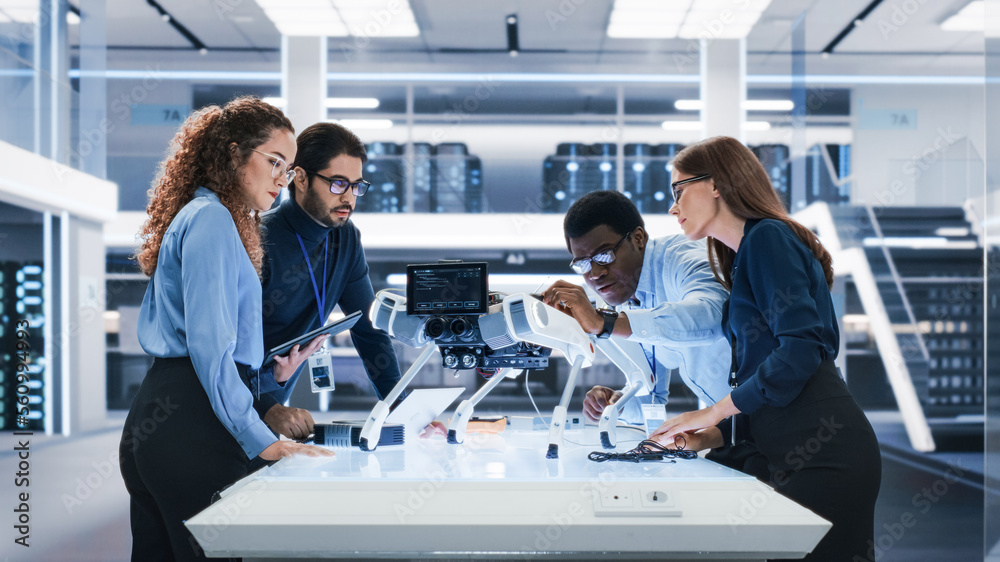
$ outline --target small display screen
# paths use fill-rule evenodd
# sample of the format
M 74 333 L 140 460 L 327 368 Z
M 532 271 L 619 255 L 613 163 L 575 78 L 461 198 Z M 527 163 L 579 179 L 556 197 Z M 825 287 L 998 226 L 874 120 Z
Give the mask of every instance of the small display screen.
M 425 264 L 407 265 L 407 315 L 446 315 L 485 314 L 488 309 L 487 263 L 483 262 L 473 263 Z

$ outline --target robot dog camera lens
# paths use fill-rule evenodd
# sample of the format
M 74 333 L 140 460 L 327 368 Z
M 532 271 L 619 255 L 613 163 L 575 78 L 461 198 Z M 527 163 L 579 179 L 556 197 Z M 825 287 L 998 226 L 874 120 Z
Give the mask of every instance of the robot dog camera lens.
M 427 336 L 432 339 L 436 339 L 440 337 L 444 334 L 446 327 L 446 323 L 444 319 L 439 317 L 434 317 L 427 321 L 425 329 Z
M 471 331 L 471 327 L 470 323 L 466 320 L 462 318 L 457 318 L 451 321 L 450 328 L 453 334 L 457 336 L 462 336 L 467 335 Z

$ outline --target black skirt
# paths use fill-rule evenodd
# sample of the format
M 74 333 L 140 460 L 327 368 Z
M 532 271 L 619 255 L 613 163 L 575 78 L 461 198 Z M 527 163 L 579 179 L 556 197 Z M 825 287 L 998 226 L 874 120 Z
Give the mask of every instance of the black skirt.
M 736 446 L 714 451 L 709 458 L 751 474 L 772 486 L 775 490 L 831 522 L 833 526 L 806 560 L 821 561 L 866 560 L 874 540 L 874 513 L 881 480 L 881 458 L 877 440 L 868 419 L 852 397 L 832 361 L 824 361 L 796 398 L 786 407 L 764 406 L 752 414 L 737 417 L 737 433 L 742 437 Z M 728 429 L 723 429 L 725 439 L 729 440 Z

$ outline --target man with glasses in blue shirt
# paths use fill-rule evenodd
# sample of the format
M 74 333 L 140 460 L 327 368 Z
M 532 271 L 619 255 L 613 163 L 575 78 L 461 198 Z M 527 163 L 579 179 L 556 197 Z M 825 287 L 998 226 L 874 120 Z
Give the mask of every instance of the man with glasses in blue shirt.
M 723 337 L 721 326 L 722 308 L 728 293 L 715 279 L 709 265 L 704 241 L 692 242 L 681 234 L 652 239 L 645 230 L 643 219 L 630 199 L 617 191 L 595 191 L 581 197 L 568 211 L 564 220 L 564 233 L 568 249 L 573 257 L 570 267 L 583 276 L 585 282 L 610 308 L 596 308 L 580 285 L 560 280 L 542 292 L 543 301 L 573 316 L 586 332 L 604 339 L 612 334 L 640 343 L 655 375 L 655 387 L 651 396 L 638 396 L 625 405 L 620 417 L 632 423 L 642 423 L 641 403 L 666 404 L 671 370 L 677 369 L 682 380 L 702 402 L 713 404 L 729 393 L 730 345 Z M 603 386 L 595 386 L 584 398 L 584 415 L 596 422 L 606 406 L 617 401 L 622 393 Z
M 351 330 L 351 337 L 376 392 L 380 398 L 386 396 L 400 379 L 398 362 L 389 335 L 372 327 L 367 313 L 375 297 L 359 232 L 350 219 L 358 197 L 364 195 L 370 184 L 362 178 L 363 165 L 367 160 L 365 146 L 354 133 L 337 124 L 319 123 L 306 128 L 297 138 L 297 154 L 291 169 L 295 171 L 294 180 L 289 186 L 290 197 L 262 217 L 265 253 L 262 278 L 264 349 L 269 349 L 324 324 L 337 304 L 345 315 L 362 310 L 362 317 Z M 284 406 L 301 373 L 301 369 L 277 391 L 260 396 L 255 405 L 261 417 L 273 431 L 291 438 L 307 437 L 313 430 L 313 419 L 307 410 Z

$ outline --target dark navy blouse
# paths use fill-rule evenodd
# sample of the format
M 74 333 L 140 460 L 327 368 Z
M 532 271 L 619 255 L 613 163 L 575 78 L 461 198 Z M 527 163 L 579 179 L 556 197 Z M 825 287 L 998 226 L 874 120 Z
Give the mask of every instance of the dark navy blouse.
M 784 222 L 772 219 L 748 220 L 733 264 L 731 296 L 723 311 L 723 329 L 735 345 L 738 388 L 732 392 L 733 403 L 742 412 L 749 415 L 765 404 L 781 407 L 795 399 L 822 361 L 835 358 L 839 348 L 839 332 L 837 318 L 822 267 L 811 251 Z

